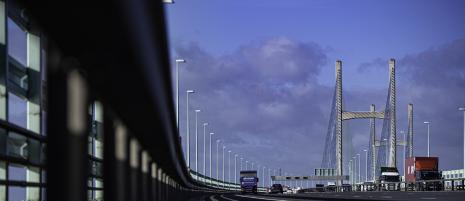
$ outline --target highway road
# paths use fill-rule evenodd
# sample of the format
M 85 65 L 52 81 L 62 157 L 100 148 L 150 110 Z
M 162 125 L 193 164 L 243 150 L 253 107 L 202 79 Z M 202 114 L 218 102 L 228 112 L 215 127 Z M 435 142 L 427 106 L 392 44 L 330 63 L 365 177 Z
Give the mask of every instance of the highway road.
M 260 194 L 256 195 L 246 194 L 245 195 L 239 194 L 222 194 L 212 195 L 204 197 L 199 200 L 206 201 L 291 201 L 314 200 L 385 200 L 406 200 L 410 201 L 417 200 L 441 200 L 462 201 L 465 197 L 465 191 L 456 191 L 452 192 L 348 192 L 336 193 L 332 192 L 320 193 L 313 193 L 290 195 L 274 195 Z

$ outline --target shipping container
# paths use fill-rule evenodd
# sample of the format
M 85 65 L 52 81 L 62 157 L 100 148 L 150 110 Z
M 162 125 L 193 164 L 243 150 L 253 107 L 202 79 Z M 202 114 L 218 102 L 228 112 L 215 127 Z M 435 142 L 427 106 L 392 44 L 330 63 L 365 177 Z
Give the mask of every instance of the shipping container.
M 405 174 L 406 182 L 415 182 L 419 180 L 422 180 L 437 179 L 439 173 L 438 168 L 438 157 L 409 157 L 411 158 L 406 158 L 405 163 Z

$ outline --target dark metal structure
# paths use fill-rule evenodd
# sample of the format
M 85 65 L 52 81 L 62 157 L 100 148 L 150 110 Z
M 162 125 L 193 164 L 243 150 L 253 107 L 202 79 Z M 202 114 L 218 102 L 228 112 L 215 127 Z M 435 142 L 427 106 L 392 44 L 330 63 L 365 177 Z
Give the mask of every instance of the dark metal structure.
M 104 200 L 182 200 L 196 195 L 213 193 L 215 189 L 193 180 L 185 164 L 175 122 L 171 89 L 170 70 L 164 10 L 162 0 L 67 1 L 51 0 L 37 1 L 7 0 L 2 2 L 7 18 L 19 22 L 27 33 L 35 33 L 39 38 L 40 62 L 42 71 L 35 72 L 28 69 L 15 73 L 28 80 L 29 88 L 20 82 L 20 87 L 6 82 L 13 78 L 12 69 L 24 69 L 12 67 L 17 63 L 6 54 L 7 45 L 1 46 L 0 51 L 7 57 L 0 57 L 5 65 L 1 67 L 0 80 L 9 92 L 14 88 L 28 100 L 37 94 L 41 110 L 40 117 L 45 118 L 47 123 L 41 126 L 42 131 L 33 131 L 18 126 L 0 118 L 0 143 L 2 137 L 14 132 L 27 138 L 30 146 L 39 149 L 30 153 L 42 154 L 37 157 L 23 159 L 0 154 L 2 161 L 17 163 L 40 168 L 39 173 L 46 172 L 38 182 L 16 182 L 0 178 L 0 185 L 9 186 L 21 186 L 31 188 L 40 187 L 38 200 L 56 200 L 81 201 L 90 199 L 88 194 L 97 191 L 103 191 Z M 103 138 L 103 159 L 89 155 L 89 139 Z M 95 122 L 88 110 L 95 100 L 103 105 L 103 122 Z M 103 186 L 95 186 L 90 178 L 96 178 L 103 181 Z M 38 79 L 40 73 L 44 73 L 46 65 L 46 78 Z

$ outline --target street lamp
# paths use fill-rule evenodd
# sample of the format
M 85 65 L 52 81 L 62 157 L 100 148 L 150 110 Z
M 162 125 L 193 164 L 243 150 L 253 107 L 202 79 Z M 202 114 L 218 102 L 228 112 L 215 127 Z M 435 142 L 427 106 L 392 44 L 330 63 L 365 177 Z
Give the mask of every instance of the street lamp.
M 358 160 L 358 182 L 361 182 L 361 163 L 360 160 L 361 162 L 360 158 L 360 154 L 357 154 Z
M 353 183 L 353 171 L 352 162 L 352 158 L 349 162 L 349 180 L 352 185 Z
M 218 181 L 219 179 L 219 146 L 220 140 L 217 140 L 216 143 L 217 143 L 216 156 L 216 175 Z
M 263 167 L 262 175 L 263 179 L 263 181 L 262 182 L 264 188 L 265 186 L 265 169 L 266 169 L 264 165 Z
M 203 132 L 204 130 L 203 135 L 203 175 L 206 176 L 206 126 L 209 124 L 207 123 L 203 123 Z
M 427 156 L 430 157 L 430 125 L 431 123 L 427 121 L 425 121 L 424 124 L 427 124 Z
M 367 175 L 368 171 L 368 160 L 367 162 L 368 156 L 368 150 L 364 149 L 363 151 L 365 152 L 365 164 L 366 162 L 365 167 L 366 165 L 365 170 L 365 180 L 367 183 L 368 179 Z
M 271 187 L 271 170 L 272 169 L 268 168 L 268 178 L 270 178 L 268 182 L 268 184 L 269 182 Z
M 189 94 L 194 93 L 194 90 L 187 90 L 186 93 L 187 97 L 186 112 L 187 122 L 186 120 L 187 132 L 187 166 L 189 170 L 190 168 L 190 142 L 189 121 Z
M 230 175 L 231 177 L 230 172 L 231 167 L 230 160 L 231 150 L 229 150 L 228 153 L 228 182 L 232 183 L 231 182 L 231 178 Z
M 403 160 L 402 162 L 403 166 L 403 170 L 404 182 L 405 180 L 405 163 L 406 157 L 405 159 L 406 153 L 406 148 L 407 144 L 406 139 L 406 135 L 404 131 L 402 130 L 401 129 L 400 133 L 403 134 L 404 139 L 403 152 L 403 158 L 402 156 Z
M 464 148 L 463 146 L 464 152 L 464 161 L 463 159 L 464 165 L 463 163 L 464 167 L 463 165 L 464 170 L 464 174 L 465 174 L 465 108 L 463 107 L 461 107 L 457 110 L 462 111 L 464 112 L 464 145 L 463 143 Z
M 238 155 L 236 153 L 234 156 L 234 183 L 237 183 L 237 159 Z
M 195 135 L 195 170 L 198 174 L 198 113 L 202 110 L 196 109 L 195 112 L 195 130 L 196 128 Z
M 209 177 L 212 178 L 212 137 L 214 134 L 212 131 L 209 136 L 209 145 L 210 143 L 209 150 L 209 157 L 210 155 L 209 160 Z
M 225 169 L 224 162 L 225 160 L 224 153 L 226 146 L 223 145 L 222 150 L 222 181 L 225 182 Z
M 179 63 L 183 63 L 187 62 L 183 59 L 177 59 L 175 60 L 176 64 L 176 120 L 178 135 L 179 133 L 179 67 Z
M 243 165 L 242 167 L 243 158 L 241 156 L 240 161 L 240 171 L 244 170 L 242 169 Z
M 353 173 L 354 179 L 354 183 L 357 183 L 357 160 L 355 155 L 353 158 L 352 156 L 354 169 Z

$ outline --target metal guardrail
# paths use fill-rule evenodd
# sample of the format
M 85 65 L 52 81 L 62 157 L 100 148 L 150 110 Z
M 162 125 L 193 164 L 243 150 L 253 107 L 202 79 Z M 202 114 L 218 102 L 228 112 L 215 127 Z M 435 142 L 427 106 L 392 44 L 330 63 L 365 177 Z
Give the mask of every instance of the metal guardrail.
M 189 172 L 185 165 L 179 137 L 176 127 L 169 64 L 169 54 L 167 42 L 164 8 L 161 1 L 134 1 L 118 0 L 114 1 L 70 2 L 55 0 L 21 1 L 35 23 L 47 36 L 47 105 L 49 105 L 47 113 L 47 200 L 58 200 L 81 201 L 87 199 L 89 168 L 89 157 L 87 151 L 87 139 L 89 132 L 87 111 L 91 101 L 99 101 L 103 107 L 103 162 L 103 190 L 104 199 L 117 201 L 130 200 L 150 201 L 155 200 L 165 201 L 182 200 L 197 195 L 238 189 L 237 184 L 226 183 Z
M 454 179 L 449 179 L 427 180 L 421 180 L 414 182 L 391 182 L 364 184 L 355 184 L 351 185 L 351 191 L 383 191 L 387 190 L 408 191 L 446 191 L 465 190 L 464 186 L 465 182 L 465 178 L 456 178 Z M 459 184 L 454 184 L 458 181 Z

